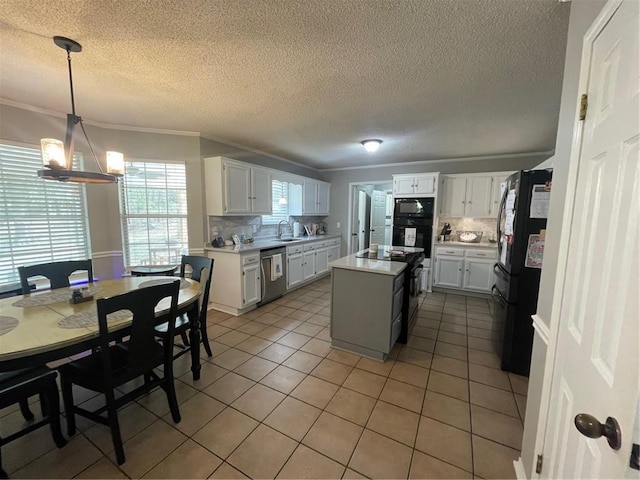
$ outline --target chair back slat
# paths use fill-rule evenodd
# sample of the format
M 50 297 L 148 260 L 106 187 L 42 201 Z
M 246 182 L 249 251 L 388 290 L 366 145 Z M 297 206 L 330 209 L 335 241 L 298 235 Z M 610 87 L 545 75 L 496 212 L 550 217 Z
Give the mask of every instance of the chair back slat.
M 157 350 L 156 336 L 154 328 L 159 319 L 156 318 L 155 310 L 160 301 L 167 297 L 171 297 L 171 306 L 166 318 L 169 334 L 163 343 L 165 359 L 171 359 L 173 347 L 173 332 L 175 325 L 180 280 L 174 282 L 147 287 L 112 297 L 97 300 L 97 306 L 101 343 L 102 359 L 105 370 L 105 381 L 112 376 L 111 356 L 109 352 L 109 343 L 111 339 L 108 327 L 108 315 L 121 310 L 129 310 L 133 316 L 130 338 L 128 342 L 129 357 L 125 368 L 131 376 L 141 375 L 158 365 L 159 359 L 149 353 Z
M 69 276 L 74 272 L 83 270 L 87 271 L 89 284 L 94 280 L 93 274 L 92 259 L 81 260 L 54 262 L 28 266 L 24 266 L 18 267 L 22 291 L 23 295 L 29 294 L 31 290 L 28 279 L 35 276 L 43 276 L 49 279 L 52 289 L 68 287 L 70 285 Z
M 191 256 L 183 255 L 182 257 L 180 269 L 180 277 L 184 278 L 185 276 L 186 266 L 188 265 L 192 268 L 191 278 L 201 284 L 202 291 L 199 302 L 200 307 L 200 318 L 202 322 L 203 315 L 206 320 L 206 312 L 208 304 L 209 295 L 213 274 L 214 260 L 210 258 L 201 256 Z

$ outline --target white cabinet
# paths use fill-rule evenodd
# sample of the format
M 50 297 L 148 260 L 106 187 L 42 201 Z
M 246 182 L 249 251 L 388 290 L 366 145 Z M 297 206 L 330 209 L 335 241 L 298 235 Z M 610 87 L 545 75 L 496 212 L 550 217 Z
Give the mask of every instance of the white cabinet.
M 316 276 L 315 255 L 315 249 L 309 249 L 311 250 L 304 251 L 302 255 L 303 259 L 302 271 L 303 273 L 303 281 L 307 281 L 312 279 Z
M 244 307 L 257 303 L 261 298 L 261 290 L 260 267 L 259 263 L 257 264 L 251 264 L 243 267 L 242 294 L 242 302 Z
M 212 283 L 217 286 L 210 291 L 211 300 L 210 302 L 215 309 L 235 315 L 239 315 L 253 308 L 261 298 L 260 251 L 242 254 L 236 254 L 212 250 L 206 252 L 209 257 L 214 259 L 214 266 Z
M 451 216 L 480 217 L 487 217 L 491 216 L 492 206 L 492 176 L 443 176 L 442 180 L 441 197 L 442 199 L 440 215 Z
M 500 175 L 494 175 L 493 178 L 492 192 L 491 209 L 491 216 L 497 218 L 498 215 L 503 192 L 506 185 L 505 182 L 507 177 L 510 176 L 511 172 L 506 172 Z
M 302 198 L 302 215 L 329 215 L 330 184 L 321 181 L 309 179 L 304 179 Z
M 293 247 L 287 247 L 287 289 L 293 288 L 303 283 L 303 261 L 302 246 L 297 246 Z
M 461 288 L 462 284 L 464 265 L 464 249 L 458 249 L 454 248 L 448 249 L 444 249 L 436 248 L 436 264 L 434 285 L 439 286 L 453 288 Z
M 328 254 L 328 261 L 329 263 L 338 259 L 341 258 L 341 254 L 340 241 L 339 239 L 335 239 L 337 240 L 333 240 L 329 241 Z
M 222 157 L 204 158 L 205 174 L 205 187 L 206 209 L 207 215 L 219 216 L 227 215 L 272 214 L 272 171 Z
M 329 247 L 325 246 L 324 247 L 316 249 L 315 254 L 315 274 L 320 275 L 328 272 L 329 270 L 328 264 L 329 260 Z
M 438 177 L 438 173 L 433 173 L 429 174 L 393 175 L 393 195 L 397 197 L 424 196 L 435 196 Z
M 437 246 L 435 250 L 436 264 L 434 286 L 452 288 L 485 293 L 489 293 L 495 282 L 493 268 L 497 254 L 496 249 L 482 248 L 462 248 Z
M 464 268 L 465 269 L 462 288 L 467 290 L 471 290 L 483 292 L 490 292 L 494 282 L 493 268 L 495 261 L 493 260 L 484 260 L 473 258 L 466 258 Z

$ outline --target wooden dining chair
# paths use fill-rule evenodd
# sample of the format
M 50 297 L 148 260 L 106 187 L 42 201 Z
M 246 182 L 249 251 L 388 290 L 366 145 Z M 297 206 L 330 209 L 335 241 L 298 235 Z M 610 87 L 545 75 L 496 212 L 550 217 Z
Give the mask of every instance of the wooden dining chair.
M 180 280 L 143 288 L 112 297 L 96 300 L 100 338 L 100 350 L 87 357 L 60 366 L 62 391 L 67 421 L 68 435 L 74 435 L 76 431 L 75 414 L 80 415 L 110 427 L 117 461 L 119 465 L 125 462 L 125 457 L 117 414 L 119 408 L 158 386 L 162 387 L 166 394 L 173 421 L 178 424 L 181 419 L 175 392 L 173 372 L 173 333 L 176 315 Z M 129 340 L 123 343 L 111 344 L 114 337 L 108 328 L 108 315 L 119 310 L 129 310 L 133 316 Z M 73 383 L 105 395 L 106 405 L 93 411 L 74 405 L 72 387 Z M 156 322 L 155 308 L 161 300 L 168 297 L 172 300 L 167 316 L 167 339 L 159 343 L 154 329 Z M 144 379 L 145 383 L 119 398 L 115 398 L 115 388 L 139 377 Z M 154 369 L 160 366 L 164 367 L 162 378 Z
M 19 403 L 24 417 L 30 422 L 35 418 L 28 408 L 26 413 L 22 406 L 27 404 L 28 398 L 36 395 L 40 396 L 43 418 L 28 425 L 21 429 L 4 437 L 0 437 L 0 448 L 5 445 L 45 425 L 49 424 L 54 441 L 59 448 L 63 447 L 67 443 L 61 432 L 60 423 L 59 395 L 56 381 L 57 373 L 46 366 L 22 369 L 0 373 L 0 409 Z M 0 449 L 0 478 L 8 478 L 6 473 L 2 468 L 2 458 Z
M 88 282 L 92 283 L 94 279 L 93 274 L 92 260 L 79 260 L 55 262 L 26 266 L 18 267 L 23 296 L 28 294 L 32 291 L 27 279 L 37 276 L 43 276 L 49 279 L 52 289 L 67 287 L 70 285 L 69 276 L 76 271 L 87 271 Z
M 208 356 L 212 358 L 212 353 L 207 332 L 207 312 L 209 293 L 211 286 L 213 274 L 214 260 L 208 257 L 183 255 L 181 260 L 180 271 L 180 277 L 185 278 L 187 265 L 191 268 L 191 279 L 198 281 L 201 285 L 202 290 L 199 305 L 198 315 L 200 328 L 201 339 Z M 174 354 L 174 359 L 186 354 L 190 351 L 188 337 L 187 333 L 190 327 L 190 320 L 187 314 L 182 314 L 176 321 L 174 333 L 176 335 L 180 334 L 184 345 L 174 344 L 180 350 Z M 167 324 L 162 324 L 156 327 L 156 330 L 161 337 L 167 336 Z

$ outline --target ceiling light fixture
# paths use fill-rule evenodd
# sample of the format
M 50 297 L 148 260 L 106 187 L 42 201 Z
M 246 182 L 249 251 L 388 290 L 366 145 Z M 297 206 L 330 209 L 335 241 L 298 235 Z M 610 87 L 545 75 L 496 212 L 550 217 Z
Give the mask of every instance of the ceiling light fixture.
M 44 179 L 80 183 L 116 183 L 124 173 L 124 158 L 122 152 L 106 151 L 107 173 L 104 173 L 88 137 L 80 116 L 76 116 L 70 52 L 80 52 L 83 48 L 78 42 L 61 36 L 54 36 L 53 40 L 56 45 L 67 52 L 71 99 L 72 113 L 67 115 L 67 124 L 65 142 L 56 139 L 46 138 L 41 139 L 42 159 L 44 168 L 38 171 L 38 176 Z M 98 166 L 99 172 L 72 170 L 72 165 L 74 140 L 73 136 L 75 125 L 79 124 L 95 161 Z
M 382 140 L 376 139 L 366 139 L 368 140 L 364 140 L 360 143 L 364 146 L 365 150 L 369 153 L 373 153 L 376 152 L 382 143 L 383 143 Z

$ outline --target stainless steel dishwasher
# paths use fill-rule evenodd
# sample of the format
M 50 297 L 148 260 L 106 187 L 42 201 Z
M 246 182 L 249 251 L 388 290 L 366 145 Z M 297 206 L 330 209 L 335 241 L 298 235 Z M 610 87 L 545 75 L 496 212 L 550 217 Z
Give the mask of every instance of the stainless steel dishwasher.
M 272 247 L 274 248 L 262 249 L 260 252 L 261 273 L 262 285 L 262 293 L 261 300 L 258 304 L 258 306 L 268 303 L 282 296 L 286 291 L 286 247 Z

